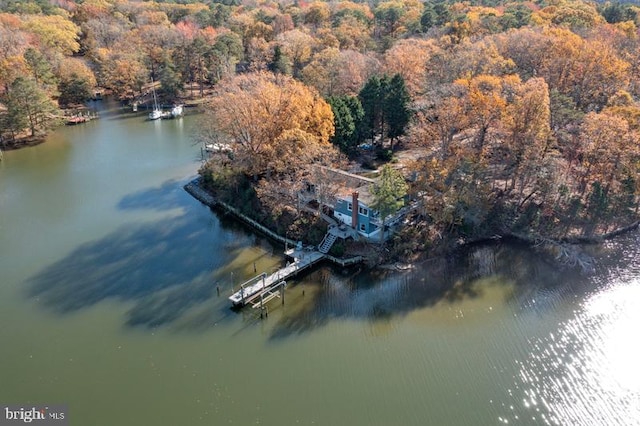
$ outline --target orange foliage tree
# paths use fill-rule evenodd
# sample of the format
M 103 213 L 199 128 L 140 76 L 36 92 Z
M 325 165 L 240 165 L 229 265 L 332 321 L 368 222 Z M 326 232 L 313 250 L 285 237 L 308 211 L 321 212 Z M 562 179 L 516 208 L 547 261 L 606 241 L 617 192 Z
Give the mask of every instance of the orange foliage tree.
M 331 108 L 315 91 L 287 76 L 261 72 L 236 76 L 218 85 L 215 95 L 209 104 L 203 124 L 210 139 L 229 144 L 233 151 L 235 164 L 243 170 L 245 174 L 255 176 L 271 173 L 284 173 L 311 162 L 325 150 L 332 150 L 329 140 L 334 133 L 333 116 Z

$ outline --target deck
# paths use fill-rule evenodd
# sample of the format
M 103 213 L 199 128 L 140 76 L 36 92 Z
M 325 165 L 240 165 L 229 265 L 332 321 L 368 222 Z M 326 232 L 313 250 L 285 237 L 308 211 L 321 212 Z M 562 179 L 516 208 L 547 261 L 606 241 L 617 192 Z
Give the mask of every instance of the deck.
M 234 306 L 243 306 L 253 302 L 260 297 L 260 295 L 287 279 L 310 267 L 323 259 L 325 255 L 317 251 L 299 250 L 292 250 L 286 253 L 293 257 L 294 261 L 281 269 L 270 275 L 264 273 L 252 278 L 241 285 L 239 290 L 230 296 L 229 299 Z

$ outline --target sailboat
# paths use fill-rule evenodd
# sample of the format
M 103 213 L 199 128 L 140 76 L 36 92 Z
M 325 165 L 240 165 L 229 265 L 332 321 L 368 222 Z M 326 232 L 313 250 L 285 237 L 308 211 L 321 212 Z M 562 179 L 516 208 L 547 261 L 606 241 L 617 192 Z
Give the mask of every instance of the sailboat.
M 152 120 L 156 120 L 162 117 L 162 111 L 159 106 L 158 103 L 156 94 L 155 89 L 153 85 L 153 79 L 152 82 L 152 90 L 154 103 L 154 107 L 151 113 L 149 113 L 149 119 Z

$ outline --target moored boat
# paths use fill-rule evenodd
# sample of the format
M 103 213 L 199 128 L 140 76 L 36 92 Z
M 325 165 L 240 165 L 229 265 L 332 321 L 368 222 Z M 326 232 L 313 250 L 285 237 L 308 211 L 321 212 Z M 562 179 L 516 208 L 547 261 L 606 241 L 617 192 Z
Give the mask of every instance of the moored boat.
M 154 103 L 152 112 L 148 116 L 150 120 L 156 120 L 162 118 L 163 114 L 163 113 L 158 104 L 157 98 L 156 94 L 155 89 L 152 84 L 152 90 Z M 153 85 L 153 80 L 152 83 Z
M 179 104 L 180 105 L 174 105 L 171 111 L 171 115 L 174 119 L 183 115 L 183 105 Z

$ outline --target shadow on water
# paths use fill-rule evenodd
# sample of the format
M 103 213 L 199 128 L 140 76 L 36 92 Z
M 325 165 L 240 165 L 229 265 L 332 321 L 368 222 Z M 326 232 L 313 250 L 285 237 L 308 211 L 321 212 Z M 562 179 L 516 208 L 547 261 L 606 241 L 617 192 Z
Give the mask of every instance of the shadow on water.
M 128 326 L 144 326 L 153 327 L 172 324 L 181 329 L 201 330 L 232 315 L 224 298 L 217 298 L 216 283 L 227 279 L 233 268 L 247 269 L 254 258 L 246 259 L 241 255 L 245 248 L 256 244 L 256 238 L 242 229 L 225 227 L 206 210 L 193 211 L 190 207 L 185 213 L 149 223 L 127 225 L 96 241 L 81 245 L 64 258 L 46 267 L 28 280 L 28 295 L 54 311 L 63 314 L 87 308 L 106 300 L 118 300 L 134 303 L 125 320 Z M 122 209 L 170 210 L 182 207 L 191 199 L 183 193 L 182 185 L 176 181 L 168 181 L 160 186 L 125 196 L 117 206 Z
M 170 180 L 163 183 L 160 187 L 147 189 L 125 196 L 117 205 L 118 209 L 123 210 L 151 210 L 162 211 L 171 209 L 180 206 L 180 199 L 184 191 L 181 182 L 177 180 Z
M 509 303 L 524 312 L 542 315 L 575 296 L 593 292 L 600 281 L 574 267 L 568 267 L 559 263 L 549 254 L 529 247 L 512 243 L 499 243 L 471 247 L 447 258 L 439 258 L 428 261 L 407 272 L 368 270 L 350 272 L 333 268 L 324 268 L 308 280 L 314 283 L 315 291 L 312 302 L 305 301 L 295 312 L 289 312 L 280 319 L 271 336 L 272 339 L 280 339 L 308 332 L 337 318 L 363 319 L 377 321 L 386 321 L 395 316 L 405 315 L 415 310 L 433 307 L 438 304 L 454 305 L 465 300 L 481 298 L 486 294 L 488 286 L 503 286 L 503 303 Z M 608 247 L 599 247 L 594 254 L 597 260 L 596 275 L 603 276 L 613 269 L 628 266 L 629 262 L 614 254 L 627 245 L 622 243 Z
M 120 210 L 143 209 L 154 211 L 168 211 L 182 208 L 183 213 L 150 223 L 126 225 L 103 238 L 80 246 L 63 259 L 46 267 L 28 281 L 28 295 L 60 314 L 77 311 L 107 300 L 118 300 L 132 303 L 124 322 L 129 326 L 170 326 L 177 331 L 203 331 L 219 323 L 238 316 L 230 308 L 225 296 L 230 292 L 231 273 L 248 275 L 253 272 L 252 263 L 274 252 L 274 247 L 230 218 L 214 216 L 206 209 L 194 210 L 180 183 L 172 180 L 157 187 L 127 195 L 117 204 Z M 418 309 L 483 297 L 488 284 L 503 286 L 505 302 L 514 303 L 522 309 L 542 314 L 575 293 L 589 291 L 590 280 L 576 269 L 561 266 L 551 257 L 530 248 L 512 244 L 503 243 L 473 247 L 449 257 L 428 261 L 407 272 L 320 267 L 305 277 L 299 285 L 287 290 L 287 308 L 272 330 L 271 339 L 279 339 L 308 332 L 337 318 L 383 321 Z M 631 244 L 600 248 L 599 258 L 605 259 L 598 273 L 633 261 L 635 256 L 616 256 L 616 251 L 625 250 Z M 245 250 L 258 246 L 262 250 L 247 257 Z M 216 289 L 218 284 L 224 287 L 219 298 Z M 300 297 L 302 289 L 307 289 L 308 297 Z M 249 315 L 252 325 L 254 317 Z

